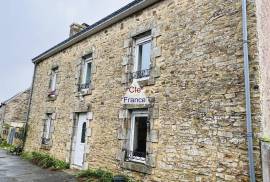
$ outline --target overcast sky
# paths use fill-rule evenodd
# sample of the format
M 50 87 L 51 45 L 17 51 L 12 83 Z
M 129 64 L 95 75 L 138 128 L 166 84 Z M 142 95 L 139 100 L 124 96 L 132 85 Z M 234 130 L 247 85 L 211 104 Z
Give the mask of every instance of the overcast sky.
M 0 7 L 0 102 L 5 100 L 17 93 L 30 87 L 33 73 L 33 66 L 31 59 L 53 46 L 67 38 L 69 33 L 69 25 L 74 22 L 91 24 L 102 18 L 132 1 L 132 0 L 58 0 L 2 0 Z

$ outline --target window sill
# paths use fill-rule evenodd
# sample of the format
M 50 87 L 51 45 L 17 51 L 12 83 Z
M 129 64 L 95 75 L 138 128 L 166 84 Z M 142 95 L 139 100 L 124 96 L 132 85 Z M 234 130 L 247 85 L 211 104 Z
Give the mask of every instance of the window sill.
M 93 94 L 92 93 L 93 88 L 91 87 L 89 88 L 80 90 L 76 93 L 76 97 L 85 96 Z
M 144 160 L 130 159 L 126 159 L 126 162 L 132 162 L 136 163 L 143 164 L 145 165 L 146 163 L 145 158 L 143 158 Z
M 41 149 L 46 150 L 50 150 L 52 147 L 52 145 L 48 144 L 41 144 L 40 150 Z
M 154 85 L 155 83 L 154 79 L 153 79 L 150 77 L 144 77 L 146 78 L 134 79 L 130 80 L 133 82 L 133 81 L 137 81 L 138 84 L 142 87 Z
M 122 164 L 122 168 L 127 169 L 129 170 L 138 172 L 146 174 L 151 174 L 152 170 L 151 171 L 151 167 L 147 166 L 146 164 L 137 162 L 129 161 L 124 161 Z
M 57 99 L 57 95 L 48 95 L 47 97 L 47 101 L 55 101 Z
M 145 77 L 137 79 L 133 79 L 133 81 L 139 81 L 137 82 L 142 81 L 149 80 L 149 76 L 147 77 Z

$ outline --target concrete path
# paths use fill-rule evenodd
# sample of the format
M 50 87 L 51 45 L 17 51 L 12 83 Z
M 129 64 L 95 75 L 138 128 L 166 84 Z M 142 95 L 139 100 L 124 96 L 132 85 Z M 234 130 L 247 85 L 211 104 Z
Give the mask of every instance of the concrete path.
M 63 172 L 59 172 L 51 171 L 44 169 L 42 169 L 26 161 L 21 160 L 19 157 L 15 156 L 9 155 L 4 151 L 0 149 L 0 182 L 76 182 L 76 179 L 72 176 L 68 174 Z

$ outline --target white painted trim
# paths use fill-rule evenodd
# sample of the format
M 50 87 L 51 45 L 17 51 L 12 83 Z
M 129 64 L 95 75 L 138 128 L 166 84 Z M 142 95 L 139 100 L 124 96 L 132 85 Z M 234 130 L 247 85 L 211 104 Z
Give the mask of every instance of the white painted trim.
M 50 139 L 51 128 L 52 124 L 52 113 L 48 113 L 50 114 L 47 114 L 47 117 L 45 122 L 47 123 L 45 125 L 46 129 L 46 133 L 44 133 L 44 138 L 46 139 Z
M 84 60 L 84 62 L 83 71 L 81 84 L 85 84 L 86 82 L 86 78 L 87 74 L 88 64 L 92 64 L 92 63 L 93 58 L 91 57 L 90 57 Z M 91 70 L 90 71 L 92 75 L 92 65 L 91 66 Z
M 135 121 L 135 118 L 138 117 L 148 117 L 149 115 L 148 116 L 148 111 L 133 111 L 131 115 L 131 129 L 130 134 L 129 149 L 131 151 L 133 151 L 134 147 L 133 149 L 134 137 Z M 145 163 L 145 160 L 143 161 L 138 160 L 134 159 L 128 159 L 135 162 Z
M 138 70 L 139 54 L 139 46 L 147 43 L 150 42 L 150 43 L 152 47 L 152 36 L 150 35 L 146 35 L 148 36 L 145 36 L 139 39 L 135 40 L 135 46 L 134 55 L 135 53 L 134 58 L 134 63 L 133 72 L 136 72 L 140 70 Z M 150 77 L 146 77 L 142 78 L 136 79 L 137 81 L 148 80 L 149 78 Z M 151 60 L 152 49 L 151 50 L 150 54 L 150 58 Z
M 79 115 L 82 114 L 86 114 L 86 128 L 87 128 L 86 132 L 86 135 L 88 131 L 90 127 L 90 121 L 91 120 L 87 119 L 87 116 L 93 114 L 90 112 L 80 112 L 76 113 L 76 119 L 74 123 L 75 126 L 72 127 L 76 128 L 74 132 L 73 130 L 74 133 L 72 133 L 73 137 L 71 143 L 70 160 L 71 168 L 80 169 L 78 170 L 87 169 L 88 163 L 86 161 L 86 157 L 85 159 L 87 152 L 88 154 L 87 150 L 90 150 L 86 147 L 90 147 L 88 143 L 88 139 L 87 135 L 84 136 L 86 137 L 85 139 L 83 155 L 83 161 L 82 166 L 77 166 L 79 165 L 74 164 L 76 142 L 77 141 L 78 133 Z
M 55 91 L 56 90 L 57 76 L 56 70 L 52 70 L 51 80 L 50 91 Z

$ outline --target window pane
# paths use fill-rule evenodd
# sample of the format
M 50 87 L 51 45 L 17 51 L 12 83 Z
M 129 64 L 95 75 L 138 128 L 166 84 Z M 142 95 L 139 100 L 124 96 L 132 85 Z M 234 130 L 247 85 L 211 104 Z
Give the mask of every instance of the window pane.
M 85 83 L 90 83 L 91 79 L 91 62 L 90 62 L 86 64 L 86 70 L 87 68 L 86 73 L 86 78 Z
M 86 129 L 86 122 L 84 122 L 82 128 L 81 141 L 81 143 L 85 143 Z
M 49 139 L 50 135 L 49 137 L 51 125 L 51 119 L 52 115 L 50 114 L 48 114 L 47 117 L 46 124 L 45 122 L 44 134 L 44 138 Z
M 51 91 L 55 91 L 56 89 L 56 79 L 57 75 L 55 71 L 53 71 L 51 79 L 51 83 L 50 88 Z
M 151 42 L 150 41 L 143 44 L 139 45 L 139 54 L 138 67 L 138 71 L 142 70 L 146 70 L 150 68 L 151 51 Z
M 133 155 L 136 156 L 141 157 L 145 157 L 146 153 L 146 146 L 147 128 L 147 117 L 135 117 L 134 135 L 133 148 Z

